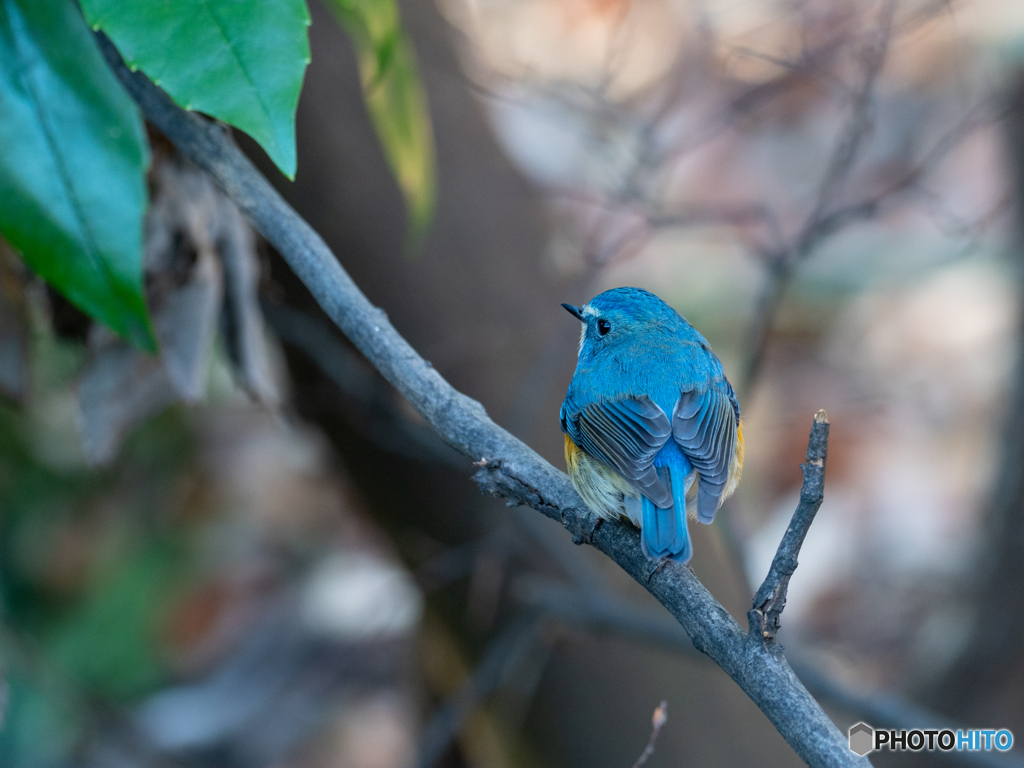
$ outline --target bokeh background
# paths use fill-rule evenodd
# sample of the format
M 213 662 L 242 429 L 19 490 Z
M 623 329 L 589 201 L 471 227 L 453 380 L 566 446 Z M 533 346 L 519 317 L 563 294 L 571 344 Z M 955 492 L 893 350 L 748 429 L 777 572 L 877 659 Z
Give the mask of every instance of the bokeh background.
M 708 337 L 740 395 L 748 455 L 741 489 L 712 526 L 695 531 L 694 571 L 740 622 L 795 507 L 811 415 L 824 407 L 832 424 L 825 500 L 801 554 L 780 636 L 795 660 L 828 682 L 815 690 L 841 730 L 873 714 L 837 694 L 926 708 L 959 724 L 1024 732 L 1024 275 L 1019 218 L 1024 171 L 1024 5 L 998 0 L 410 0 L 400 6 L 429 102 L 437 169 L 437 214 L 422 241 L 410 240 L 402 196 L 366 112 L 353 47 L 326 11 L 311 0 L 313 57 L 298 111 L 299 176 L 289 184 L 244 135 L 237 139 L 407 339 L 456 387 L 482 402 L 495 420 L 561 466 L 558 408 L 574 367 L 578 324 L 560 308 L 617 285 L 638 285 L 661 295 Z M 217 192 L 155 136 L 154 206 L 146 237 L 151 296 L 203 295 L 202 266 L 226 240 L 253 253 L 262 309 L 247 378 L 232 367 L 227 325 L 198 346 L 201 371 L 188 401 L 142 358 L 125 359 L 76 311 L 26 273 L 14 254 L 0 250 L 0 649 L 5 687 L 0 763 L 15 768 L 152 766 L 158 768 L 407 768 L 414 765 L 630 768 L 647 743 L 657 703 L 669 704 L 649 766 L 799 765 L 799 760 L 725 673 L 673 640 L 662 608 L 610 563 L 531 510 L 512 510 L 476 491 L 469 462 L 448 450 L 332 327 L 278 255 L 248 232 L 217 236 Z M 876 765 L 931 765 L 945 758 L 879 755 Z

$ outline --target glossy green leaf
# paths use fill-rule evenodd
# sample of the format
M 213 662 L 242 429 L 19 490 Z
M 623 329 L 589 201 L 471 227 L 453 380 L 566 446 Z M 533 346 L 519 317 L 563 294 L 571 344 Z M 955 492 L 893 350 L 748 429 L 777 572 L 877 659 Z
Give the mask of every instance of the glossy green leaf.
M 307 31 L 310 19 L 304 0 L 80 0 L 89 25 L 102 30 L 110 37 L 130 67 L 142 70 L 184 108 L 203 112 L 245 131 L 255 139 L 288 178 L 294 178 L 296 167 L 295 116 L 305 68 L 311 59 Z
M 410 218 L 410 234 L 413 242 L 420 240 L 431 222 L 435 206 L 436 180 L 433 138 L 425 94 L 421 86 L 411 44 L 403 32 L 395 0 L 328 0 L 328 4 L 352 39 L 356 48 L 367 107 L 389 163 L 405 196 Z
M 105 64 L 77 7 L 69 0 L 0 0 L 0 233 L 20 252 L 32 269 L 84 311 L 146 349 L 155 350 L 156 345 L 143 296 L 142 263 L 142 219 L 146 204 L 145 171 L 148 165 L 148 151 L 138 111 Z

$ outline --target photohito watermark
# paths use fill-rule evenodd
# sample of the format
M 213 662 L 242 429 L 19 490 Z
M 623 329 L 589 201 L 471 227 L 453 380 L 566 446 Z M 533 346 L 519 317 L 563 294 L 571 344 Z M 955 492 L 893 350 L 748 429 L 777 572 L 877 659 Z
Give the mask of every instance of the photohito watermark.
M 862 756 L 876 750 L 884 749 L 906 751 L 937 750 L 948 751 L 952 750 L 969 751 L 991 750 L 1006 751 L 1012 747 L 1014 739 L 1012 733 L 1006 729 L 977 729 L 965 730 L 935 729 L 893 730 L 875 729 L 861 721 L 849 728 L 849 744 L 851 751 Z

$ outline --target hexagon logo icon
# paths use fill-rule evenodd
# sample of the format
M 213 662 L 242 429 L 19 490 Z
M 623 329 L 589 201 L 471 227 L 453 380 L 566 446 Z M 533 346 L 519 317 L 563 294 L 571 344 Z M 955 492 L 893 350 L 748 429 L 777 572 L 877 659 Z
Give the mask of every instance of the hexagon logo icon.
M 849 747 L 851 751 L 860 756 L 864 756 L 873 750 L 873 736 L 874 732 L 873 728 L 862 722 L 860 722 L 850 727 L 849 732 Z

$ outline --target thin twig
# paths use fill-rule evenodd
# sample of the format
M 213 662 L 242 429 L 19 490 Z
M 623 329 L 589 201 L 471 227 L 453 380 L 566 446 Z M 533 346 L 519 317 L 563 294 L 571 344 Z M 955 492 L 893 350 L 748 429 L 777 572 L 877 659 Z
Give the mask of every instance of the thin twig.
M 686 566 L 671 561 L 655 566 L 641 553 L 637 529 L 620 521 L 595 527 L 595 519 L 572 488 L 566 475 L 548 464 L 536 452 L 491 421 L 482 405 L 456 390 L 399 335 L 382 311 L 370 304 L 317 233 L 281 197 L 234 144 L 224 129 L 178 107 L 141 72 L 131 73 L 107 38 L 96 34 L 107 61 L 149 121 L 167 136 L 181 153 L 206 170 L 292 268 L 330 318 L 380 372 L 451 447 L 481 463 L 474 478 L 485 492 L 504 497 L 510 505 L 525 504 L 562 523 L 577 540 L 600 549 L 657 598 L 680 622 L 698 649 L 710 656 L 762 710 L 804 762 L 824 766 L 863 766 L 870 763 L 849 751 L 847 738 L 835 727 L 793 673 L 777 645 L 769 646 L 746 633 Z
M 825 411 L 819 410 L 815 416 L 810 435 L 806 456 L 806 463 L 801 464 L 803 479 L 799 503 L 774 557 L 767 576 L 755 596 L 753 606 L 748 612 L 748 620 L 751 632 L 759 634 L 766 643 L 775 643 L 781 615 L 786 603 L 789 582 L 798 564 L 797 558 L 811 524 L 823 500 L 829 424 Z
M 663 700 L 654 711 L 652 717 L 652 732 L 645 748 L 634 764 L 632 768 L 642 768 L 646 763 L 649 758 L 654 752 L 657 740 L 663 727 L 667 721 L 667 701 Z
M 833 151 L 826 171 L 820 183 L 815 206 L 808 218 L 805 230 L 811 230 L 841 194 L 874 128 L 874 97 L 875 87 L 888 53 L 896 4 L 896 0 L 884 0 L 875 36 L 862 52 L 863 67 L 862 82 L 851 103 L 849 120 Z

